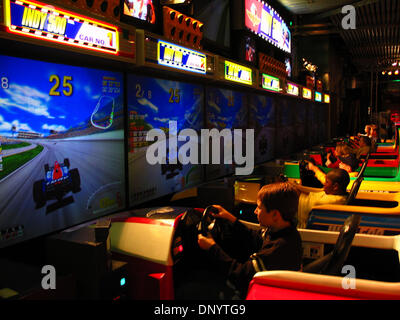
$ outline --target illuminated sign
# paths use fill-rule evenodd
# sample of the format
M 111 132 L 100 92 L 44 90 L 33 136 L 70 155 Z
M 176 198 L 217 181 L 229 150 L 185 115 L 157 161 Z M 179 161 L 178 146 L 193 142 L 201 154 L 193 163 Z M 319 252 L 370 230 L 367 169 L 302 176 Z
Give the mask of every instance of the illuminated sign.
M 322 102 L 322 95 L 321 93 L 316 91 L 315 94 L 315 101 L 320 102 Z
M 308 99 L 310 99 L 311 101 L 312 97 L 312 92 L 311 90 L 307 88 L 303 88 L 303 98 Z
M 330 95 L 326 94 L 324 94 L 324 102 L 326 103 L 330 103 Z
M 158 63 L 162 65 L 183 70 L 205 74 L 206 72 L 206 55 L 202 53 L 192 50 L 164 41 L 158 40 L 157 55 Z
M 279 92 L 280 90 L 280 82 L 279 78 L 274 77 L 266 74 L 262 74 L 262 87 L 265 89 Z
M 259 36 L 281 49 L 287 52 L 291 53 L 291 34 L 286 24 L 277 12 L 266 3 L 259 0 L 245 0 L 245 26 Z
M 228 80 L 238 82 L 245 84 L 252 85 L 253 81 L 252 80 L 252 69 L 246 67 L 238 64 L 227 61 L 225 61 L 225 79 Z
M 288 83 L 287 86 L 287 93 L 291 95 L 298 96 L 299 94 L 299 87 L 291 83 Z
M 25 36 L 84 48 L 108 53 L 117 54 L 119 50 L 118 39 L 118 32 L 116 27 L 88 18 L 84 17 L 56 8 L 52 6 L 25 0 L 20 1 L 16 0 L 6 0 L 5 3 L 6 24 L 9 32 L 19 34 Z

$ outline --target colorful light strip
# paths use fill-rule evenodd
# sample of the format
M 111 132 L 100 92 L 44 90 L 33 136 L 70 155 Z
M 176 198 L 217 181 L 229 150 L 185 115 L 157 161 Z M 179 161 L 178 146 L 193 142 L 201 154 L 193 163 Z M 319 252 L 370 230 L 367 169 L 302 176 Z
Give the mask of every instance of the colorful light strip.
M 312 98 L 312 92 L 311 90 L 307 88 L 303 88 L 303 90 L 302 94 L 303 98 L 311 100 Z
M 157 57 L 158 63 L 162 65 L 187 71 L 199 73 L 204 74 L 206 73 L 206 55 L 202 53 L 161 40 L 158 40 L 157 49 Z
M 291 83 L 287 83 L 287 93 L 291 95 L 298 96 L 299 94 L 299 88 L 298 86 Z
M 49 5 L 34 1 L 28 0 L 4 0 L 5 10 L 5 21 L 9 32 L 29 37 L 62 44 L 113 54 L 118 54 L 119 50 L 119 44 L 118 31 L 116 27 L 111 25 L 72 13 Z
M 229 61 L 225 60 L 225 79 L 228 80 L 237 82 L 249 85 L 253 85 L 252 74 L 252 69 L 246 67 Z
M 279 78 L 274 77 L 266 74 L 262 74 L 262 88 L 269 90 L 278 92 L 281 90 L 280 87 L 280 82 Z

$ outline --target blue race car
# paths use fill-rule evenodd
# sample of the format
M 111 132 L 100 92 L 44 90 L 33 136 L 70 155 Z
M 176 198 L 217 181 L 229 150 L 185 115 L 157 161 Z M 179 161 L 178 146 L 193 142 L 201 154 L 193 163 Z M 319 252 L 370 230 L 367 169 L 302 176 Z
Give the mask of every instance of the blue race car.
M 78 169 L 69 169 L 70 165 L 69 159 L 67 157 L 62 164 L 55 160 L 54 167 L 50 167 L 48 163 L 44 165 L 45 173 L 45 179 L 40 180 L 35 182 L 33 186 L 33 197 L 37 208 L 43 207 L 46 203 L 46 201 L 56 199 L 60 202 L 64 196 L 71 191 L 75 194 L 81 190 L 80 185 L 80 177 Z

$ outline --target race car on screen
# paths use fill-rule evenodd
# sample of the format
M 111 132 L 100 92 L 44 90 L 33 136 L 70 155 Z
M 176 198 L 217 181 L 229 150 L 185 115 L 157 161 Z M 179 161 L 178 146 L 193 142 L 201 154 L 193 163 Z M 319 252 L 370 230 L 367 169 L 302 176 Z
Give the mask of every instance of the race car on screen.
M 48 163 L 44 165 L 45 174 L 45 178 L 34 183 L 33 188 L 33 197 L 37 208 L 43 207 L 48 200 L 56 199 L 57 201 L 61 201 L 65 195 L 70 192 L 76 193 L 80 191 L 80 175 L 78 169 L 69 169 L 70 165 L 69 159 L 67 157 L 61 165 L 58 161 L 55 161 L 54 166 L 50 167 Z

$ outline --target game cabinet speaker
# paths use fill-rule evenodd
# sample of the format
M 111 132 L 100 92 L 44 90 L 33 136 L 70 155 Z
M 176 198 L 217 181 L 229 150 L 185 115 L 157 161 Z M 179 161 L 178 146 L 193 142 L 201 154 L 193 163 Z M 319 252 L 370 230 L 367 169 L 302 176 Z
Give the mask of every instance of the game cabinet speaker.
M 165 6 L 163 8 L 163 26 L 164 36 L 169 39 L 184 46 L 200 49 L 202 48 L 203 30 L 204 24 L 197 20 L 183 14 L 175 10 Z
M 120 1 L 118 0 L 93 0 L 89 2 L 92 3 L 93 1 L 92 8 L 93 12 L 94 12 L 108 18 L 115 20 L 119 20 L 120 14 Z

